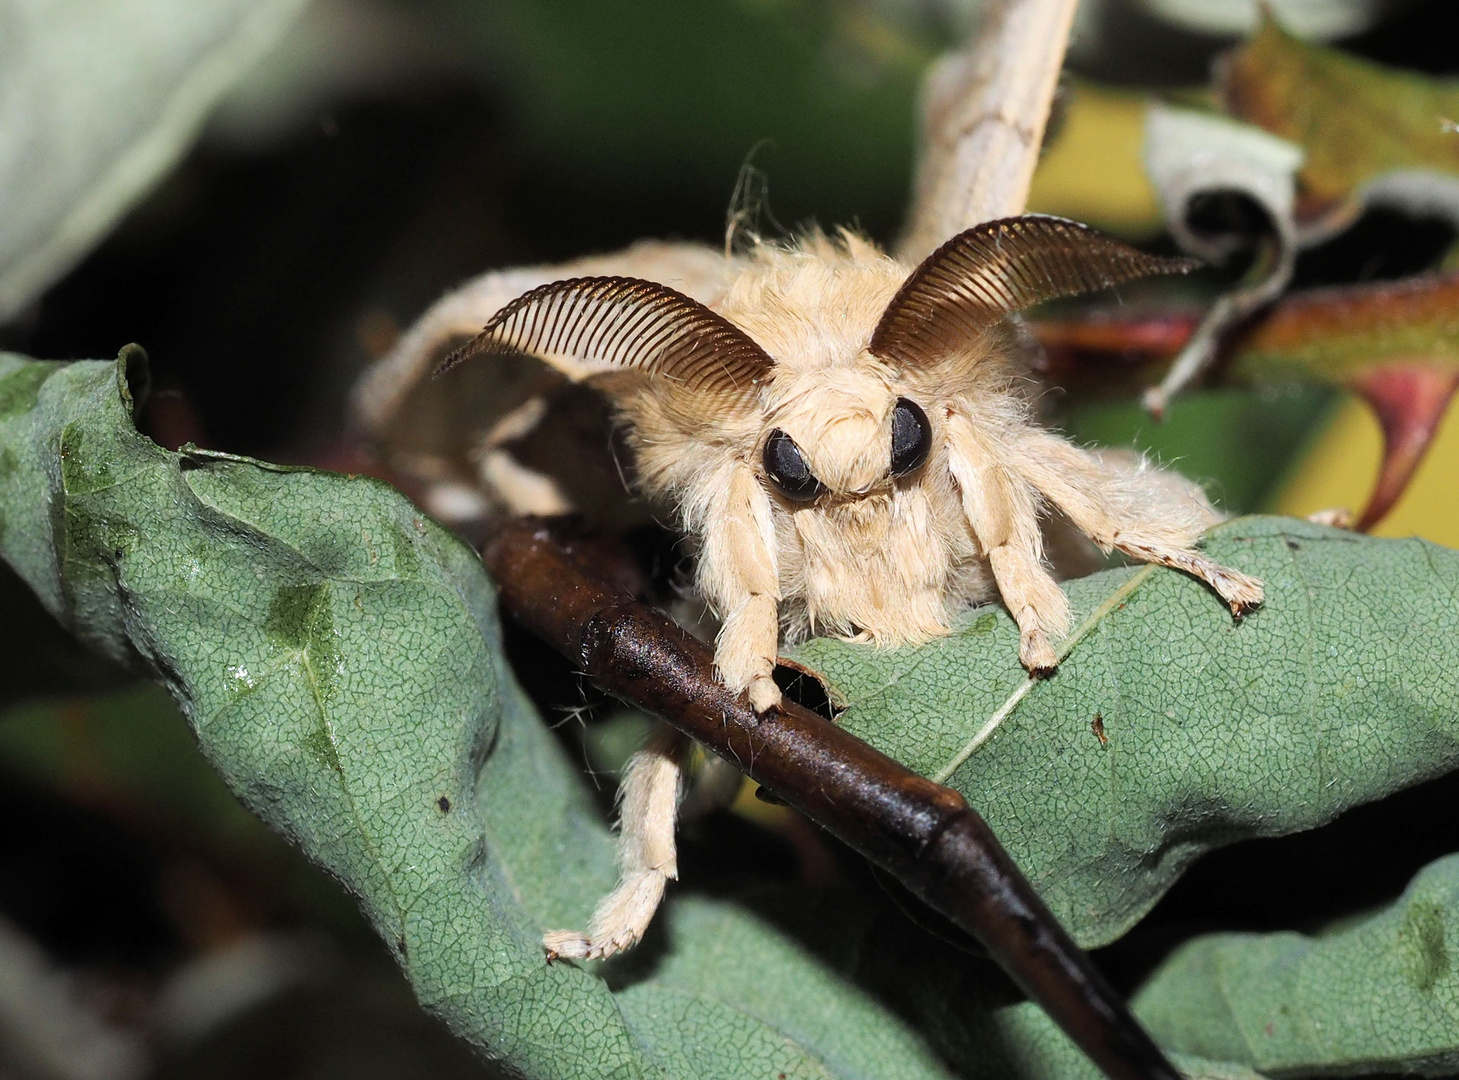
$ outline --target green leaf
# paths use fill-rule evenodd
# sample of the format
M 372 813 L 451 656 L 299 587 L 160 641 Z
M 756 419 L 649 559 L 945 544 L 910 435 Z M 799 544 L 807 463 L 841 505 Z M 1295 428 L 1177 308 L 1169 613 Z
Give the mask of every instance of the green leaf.
M 1131 928 L 1201 852 L 1247 837 L 1279 835 L 1314 828 L 1350 808 L 1449 770 L 1459 763 L 1459 730 L 1452 704 L 1459 689 L 1453 659 L 1459 639 L 1459 553 L 1417 540 L 1381 540 L 1289 519 L 1249 518 L 1228 522 L 1208 538 L 1210 555 L 1267 582 L 1266 604 L 1238 623 L 1201 583 L 1174 571 L 1152 568 L 1113 570 L 1068 583 L 1076 623 L 1103 605 L 1107 607 L 1051 679 L 1030 681 L 1018 663 L 1018 630 L 1002 607 L 972 611 L 956 635 L 916 649 L 881 651 L 822 638 L 807 643 L 797 657 L 825 674 L 852 703 L 841 723 L 926 776 L 946 774 L 990 719 L 1009 710 L 992 737 L 952 771 L 950 781 L 983 814 L 1058 917 L 1086 947 L 1110 942 Z
M 927 946 L 874 893 L 762 894 L 723 901 L 677 889 L 651 941 L 614 966 L 545 965 L 539 939 L 544 928 L 580 924 L 613 879 L 611 840 L 578 775 L 504 668 L 490 585 L 474 555 L 383 484 L 198 451 L 164 452 L 131 428 L 127 353 L 119 364 L 47 365 L 0 355 L 0 553 L 65 624 L 112 656 L 149 665 L 174 693 L 206 754 L 246 803 L 352 889 L 427 1006 L 510 1073 L 533 1077 L 805 1077 L 1090 1076 L 1090 1067 L 1033 1007 L 1006 1005 L 987 966 Z M 1087 943 L 1112 939 L 1129 926 L 1200 851 L 1241 837 L 1294 831 L 1453 766 L 1458 554 L 1416 541 L 1382 541 L 1283 519 L 1238 519 L 1211 537 L 1213 555 L 1268 580 L 1268 604 L 1239 625 L 1201 584 L 1167 569 L 1116 569 L 1069 585 L 1079 616 L 1095 612 L 1056 676 L 1030 684 L 1017 664 L 1016 630 L 1001 609 L 970 612 L 959 635 L 919 649 L 891 651 L 818 640 L 801 651 L 852 699 L 844 722 L 929 775 L 946 771 L 992 822 L 1056 910 Z M 1442 996 L 1448 976 L 1433 959 L 1449 918 L 1413 910 L 1406 977 Z M 1238 1077 L 1244 1056 L 1226 1042 L 1196 1043 L 1170 1032 L 1196 1076 Z M 1378 1012 L 1372 1045 L 1397 1044 L 1412 1025 L 1400 1012 Z M 973 736 L 997 713 L 1003 717 L 991 740 L 967 754 Z M 1354 980 L 1339 964 L 1327 981 Z
M 134 431 L 126 372 L 141 356 L 132 350 L 117 363 L 42 364 L 0 353 L 0 553 L 66 625 L 107 654 L 150 666 L 177 698 L 205 753 L 244 802 L 351 889 L 429 1007 L 512 1075 L 534 1077 L 740 1076 L 939 1078 L 949 1073 L 909 1025 L 794 939 L 736 904 L 684 897 L 669 906 L 659 949 L 646 945 L 634 955 L 647 970 L 620 970 L 611 986 L 591 969 L 545 962 L 539 938 L 544 929 L 581 924 L 614 878 L 612 842 L 582 783 L 503 665 L 491 586 L 475 555 L 384 484 L 198 451 L 168 453 Z
M 1426 867 L 1390 907 L 1357 923 L 1313 937 L 1293 933 L 1209 935 L 1185 944 L 1155 973 L 1137 998 L 1137 1011 L 1166 1044 L 1195 1053 L 1221 1055 L 1265 1071 L 1308 1074 L 1420 1073 L 1426 1075 L 1452 1074 L 1459 1069 L 1459 983 L 1454 952 L 1459 933 L 1459 856 L 1449 856 Z

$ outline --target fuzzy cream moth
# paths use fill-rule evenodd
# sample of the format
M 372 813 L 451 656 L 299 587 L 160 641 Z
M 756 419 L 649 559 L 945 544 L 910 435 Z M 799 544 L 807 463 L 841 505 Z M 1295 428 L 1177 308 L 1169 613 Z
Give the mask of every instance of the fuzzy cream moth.
M 772 674 L 782 640 L 829 633 L 886 646 L 920 643 L 950 632 L 952 616 L 975 603 L 1000 597 L 1020 628 L 1020 659 L 1031 672 L 1051 670 L 1068 623 L 1067 603 L 1045 559 L 1043 519 L 1052 507 L 1103 550 L 1177 568 L 1206 581 L 1237 615 L 1262 601 L 1261 582 L 1209 560 L 1195 545 L 1215 516 L 1199 491 L 1158 470 L 1084 450 L 1034 422 L 1008 316 L 1043 300 L 1104 288 L 1144 275 L 1185 271 L 1191 262 L 1149 256 L 1071 220 L 1027 214 L 978 225 L 951 238 L 916 267 L 905 266 L 856 234 L 810 235 L 795 245 L 757 244 L 713 309 L 660 283 L 628 277 L 581 277 L 542 285 L 506 305 L 443 368 L 480 353 L 526 353 L 605 391 L 625 424 L 642 494 L 669 511 L 697 545 L 696 585 L 720 618 L 715 660 L 722 679 L 763 713 L 781 700 Z M 597 909 L 586 933 L 554 932 L 545 941 L 554 956 L 604 957 L 639 940 L 674 873 L 673 825 L 683 745 L 661 736 L 632 759 L 624 780 L 619 886 Z

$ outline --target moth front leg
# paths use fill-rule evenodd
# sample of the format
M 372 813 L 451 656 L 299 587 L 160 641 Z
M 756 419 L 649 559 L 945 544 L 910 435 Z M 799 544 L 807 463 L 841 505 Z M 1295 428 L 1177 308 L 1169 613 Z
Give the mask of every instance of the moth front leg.
M 668 880 L 677 879 L 675 830 L 683 764 L 689 739 L 663 724 L 628 761 L 619 791 L 619 883 L 596 907 L 586 931 L 551 931 L 543 935 L 543 944 L 549 959 L 604 959 L 635 945 L 642 937 L 660 905 Z
M 1050 433 L 1034 430 L 1022 436 L 1019 458 L 1025 477 L 1104 551 L 1117 550 L 1138 560 L 1173 567 L 1207 582 L 1238 616 L 1263 602 L 1263 582 L 1214 561 L 1194 547 L 1205 529 L 1220 519 L 1196 492 L 1172 483 L 1170 475 L 1148 467 L 1118 468 Z
M 946 424 L 949 469 L 959 489 L 964 512 L 977 540 L 988 559 L 1001 596 L 1020 629 L 1020 661 L 1032 672 L 1053 670 L 1059 662 L 1055 642 L 1068 631 L 1069 612 L 1067 599 L 1044 562 L 1042 534 L 1039 522 L 1037 495 L 1021 478 L 1004 467 L 993 441 L 982 436 L 967 417 L 952 411 Z
M 721 614 L 722 624 L 716 640 L 715 660 L 721 679 L 731 691 L 746 692 L 753 709 L 762 713 L 779 705 L 782 696 L 772 677 L 778 655 L 780 594 L 771 502 L 752 467 L 737 459 L 720 468 L 710 481 L 710 494 L 696 517 L 702 543 L 698 569 L 699 588 L 705 597 Z

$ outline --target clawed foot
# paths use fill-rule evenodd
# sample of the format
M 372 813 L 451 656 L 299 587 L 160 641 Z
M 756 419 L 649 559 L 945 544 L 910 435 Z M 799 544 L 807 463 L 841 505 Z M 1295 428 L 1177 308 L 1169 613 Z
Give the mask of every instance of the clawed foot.
M 1206 578 L 1220 596 L 1227 602 L 1234 617 L 1239 618 L 1261 605 L 1264 599 L 1264 586 L 1262 581 L 1226 567 L 1215 566 Z
M 1216 563 L 1201 552 L 1189 549 L 1172 549 L 1129 544 L 1120 546 L 1122 550 L 1144 561 L 1169 566 L 1183 571 L 1208 583 L 1228 605 L 1234 617 L 1239 618 L 1260 605 L 1264 598 L 1264 586 L 1260 580 Z
M 770 676 L 757 676 L 750 682 L 746 692 L 751 706 L 757 714 L 765 714 L 779 706 L 782 700 L 782 692 Z
M 1052 671 L 1058 666 L 1059 660 L 1058 652 L 1045 632 L 1041 630 L 1031 630 L 1022 633 L 1020 645 L 1020 661 L 1031 674 L 1045 674 Z
M 560 959 L 573 960 L 590 960 L 605 959 L 636 944 L 637 937 L 627 936 L 621 940 L 616 938 L 592 939 L 577 931 L 552 931 L 543 935 L 543 944 L 548 964 Z
M 600 903 L 585 933 L 574 931 L 548 931 L 542 939 L 548 963 L 560 959 L 583 960 L 605 959 L 634 946 L 640 941 L 662 900 L 667 880 L 677 878 L 677 868 L 672 865 L 626 874 L 614 891 Z

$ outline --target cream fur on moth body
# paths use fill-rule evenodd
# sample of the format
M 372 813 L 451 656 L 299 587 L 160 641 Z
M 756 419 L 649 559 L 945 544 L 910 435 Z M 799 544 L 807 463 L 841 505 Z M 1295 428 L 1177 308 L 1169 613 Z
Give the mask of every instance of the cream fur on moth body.
M 1086 451 L 1034 423 L 1007 316 L 1042 300 L 1111 286 L 1147 274 L 1185 271 L 1189 262 L 1148 256 L 1072 221 L 1029 214 L 979 225 L 952 238 L 915 268 L 905 266 L 854 233 L 812 234 L 794 246 L 757 245 L 713 310 L 661 284 L 624 277 L 576 278 L 539 287 L 507 305 L 444 368 L 480 353 L 524 352 L 605 390 L 625 423 L 642 494 L 669 511 L 697 545 L 696 585 L 722 621 L 714 649 L 722 680 L 764 712 L 781 700 L 772 676 L 781 640 L 828 633 L 885 646 L 916 644 L 949 633 L 953 616 L 976 603 L 999 597 L 1020 626 L 1020 660 L 1032 671 L 1052 670 L 1069 619 L 1067 602 L 1045 560 L 1042 520 L 1053 508 L 1103 549 L 1178 568 L 1207 582 L 1237 615 L 1262 600 L 1261 582 L 1211 561 L 1194 546 L 1215 517 L 1201 492 L 1168 473 Z M 599 908 L 586 934 L 555 932 L 546 939 L 552 954 L 603 957 L 638 940 L 673 875 L 673 803 L 679 760 L 671 741 L 636 756 L 625 777 L 620 886 Z
M 1067 628 L 1067 605 L 1044 561 L 1040 515 L 1052 505 L 1104 549 L 1178 567 L 1204 579 L 1238 612 L 1260 601 L 1260 584 L 1206 560 L 1193 546 L 1213 518 L 1204 500 L 1157 470 L 1116 466 L 1033 424 L 1004 317 L 1032 303 L 1190 265 L 1149 257 L 1071 221 L 1031 215 L 977 226 L 948 242 L 913 272 L 854 234 L 813 235 L 796 247 L 758 246 L 714 312 L 662 285 L 626 278 L 582 278 L 541 286 L 508 305 L 442 368 L 480 352 L 524 351 L 605 389 L 626 421 L 640 487 L 698 541 L 697 586 L 722 619 L 716 656 L 723 679 L 763 712 L 780 698 L 771 676 L 781 639 L 828 633 L 890 646 L 920 643 L 948 632 L 953 614 L 999 594 L 1021 627 L 1021 660 L 1033 671 L 1055 667 L 1055 641 Z

